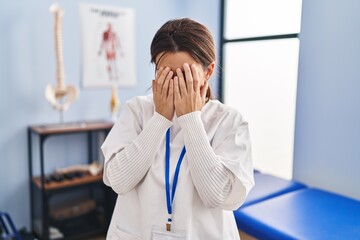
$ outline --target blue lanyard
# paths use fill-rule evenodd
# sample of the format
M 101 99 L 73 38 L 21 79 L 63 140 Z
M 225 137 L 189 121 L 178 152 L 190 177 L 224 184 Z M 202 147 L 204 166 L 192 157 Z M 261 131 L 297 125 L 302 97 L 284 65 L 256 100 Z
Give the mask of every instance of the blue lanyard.
M 172 205 L 176 189 L 178 178 L 180 167 L 183 159 L 186 152 L 185 145 L 180 155 L 176 168 L 173 180 L 172 190 L 171 199 L 170 196 L 170 181 L 169 177 L 170 167 L 170 127 L 167 131 L 166 135 L 166 139 L 165 160 L 165 186 L 166 190 L 167 210 L 169 215 L 173 214 L 172 213 Z M 169 222 L 173 221 L 169 217 L 168 222 Z

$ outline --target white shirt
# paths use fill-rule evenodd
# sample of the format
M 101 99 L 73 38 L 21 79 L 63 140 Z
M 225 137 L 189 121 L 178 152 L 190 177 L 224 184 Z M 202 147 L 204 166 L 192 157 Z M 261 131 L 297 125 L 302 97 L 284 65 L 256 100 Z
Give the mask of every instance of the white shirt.
M 181 166 L 175 196 L 173 202 L 172 229 L 186 231 L 186 239 L 192 240 L 231 239 L 239 239 L 238 231 L 232 210 L 237 209 L 244 201 L 248 193 L 254 184 L 250 142 L 248 124 L 243 119 L 239 112 L 215 100 L 211 100 L 203 107 L 202 111 L 192 112 L 170 121 L 154 111 L 153 96 L 143 96 L 134 98 L 126 103 L 126 107 L 101 147 L 105 157 L 104 172 L 104 183 L 112 188 L 118 195 L 110 226 L 107 235 L 107 239 L 141 239 L 146 240 L 151 239 L 151 229 L 155 226 L 164 228 L 168 218 L 165 188 L 165 138 L 166 132 L 170 127 L 171 135 L 170 174 L 170 188 L 178 159 L 182 149 L 186 145 L 186 153 Z

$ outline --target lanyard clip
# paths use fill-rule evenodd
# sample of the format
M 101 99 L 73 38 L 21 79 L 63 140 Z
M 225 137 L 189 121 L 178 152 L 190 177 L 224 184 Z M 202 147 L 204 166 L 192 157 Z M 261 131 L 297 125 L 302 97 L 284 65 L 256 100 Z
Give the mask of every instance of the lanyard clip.
M 171 226 L 172 220 L 170 216 L 168 219 L 168 222 L 166 224 L 166 231 L 171 231 Z
M 171 222 L 167 222 L 166 225 L 166 231 L 171 231 Z

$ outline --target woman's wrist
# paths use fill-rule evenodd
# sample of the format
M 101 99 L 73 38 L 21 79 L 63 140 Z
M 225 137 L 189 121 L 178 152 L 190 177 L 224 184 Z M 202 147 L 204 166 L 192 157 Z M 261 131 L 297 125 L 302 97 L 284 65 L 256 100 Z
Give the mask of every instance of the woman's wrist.
M 162 122 L 167 125 L 171 125 L 170 126 L 173 124 L 172 119 L 173 118 L 172 116 L 169 120 L 169 117 L 165 116 L 163 116 L 165 115 L 157 111 L 155 111 L 154 114 L 154 118 L 156 118 L 156 121 L 161 122 Z
M 155 110 L 155 112 L 165 118 L 169 121 L 172 121 L 174 114 L 174 112 L 170 113 L 172 112 L 163 112 Z
M 201 111 L 195 111 L 187 113 L 186 113 L 180 116 L 178 116 L 178 120 L 180 125 L 182 129 L 187 130 L 188 128 L 191 132 L 191 129 L 196 128 L 196 126 L 202 126 L 201 113 Z

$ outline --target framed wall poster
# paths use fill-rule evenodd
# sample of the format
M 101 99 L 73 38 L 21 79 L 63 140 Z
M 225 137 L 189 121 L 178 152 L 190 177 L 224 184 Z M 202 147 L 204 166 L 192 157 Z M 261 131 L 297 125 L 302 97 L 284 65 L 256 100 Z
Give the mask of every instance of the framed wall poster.
M 133 9 L 91 4 L 80 4 L 80 10 L 82 37 L 82 79 L 84 87 L 106 87 L 115 85 L 127 87 L 136 85 L 135 70 L 135 18 Z

